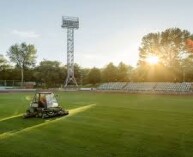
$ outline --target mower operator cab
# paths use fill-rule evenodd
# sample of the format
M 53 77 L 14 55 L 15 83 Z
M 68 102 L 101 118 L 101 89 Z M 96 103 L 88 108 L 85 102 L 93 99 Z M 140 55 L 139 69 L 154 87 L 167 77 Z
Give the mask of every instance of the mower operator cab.
M 58 103 L 53 93 L 49 92 L 38 92 L 40 93 L 36 93 L 33 100 L 31 104 L 31 107 L 46 108 L 58 107 Z
M 52 92 L 36 92 L 32 101 L 30 104 L 30 106 L 26 111 L 26 112 L 23 116 L 23 118 L 37 117 L 46 118 L 58 116 L 62 116 L 70 114 L 69 113 L 68 111 L 64 109 L 60 106 L 59 105 L 56 98 Z

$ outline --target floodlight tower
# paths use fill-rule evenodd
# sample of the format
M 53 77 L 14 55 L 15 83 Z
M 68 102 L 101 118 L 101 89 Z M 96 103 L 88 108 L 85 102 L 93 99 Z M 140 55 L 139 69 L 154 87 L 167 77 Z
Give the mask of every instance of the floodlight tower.
M 62 26 L 60 27 L 68 29 L 67 30 L 67 76 L 65 82 L 65 87 L 72 81 L 77 87 L 78 85 L 74 76 L 74 29 L 78 29 L 79 27 L 79 18 L 75 17 L 69 17 L 63 16 L 62 19 Z

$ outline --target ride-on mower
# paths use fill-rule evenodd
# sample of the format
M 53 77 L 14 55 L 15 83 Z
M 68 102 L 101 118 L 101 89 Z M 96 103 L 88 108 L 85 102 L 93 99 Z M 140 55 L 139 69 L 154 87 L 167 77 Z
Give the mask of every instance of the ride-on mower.
M 36 92 L 33 99 L 32 100 L 31 104 L 30 102 L 30 106 L 26 111 L 26 112 L 23 116 L 23 118 L 37 117 L 44 118 L 42 119 L 46 118 L 58 116 L 62 116 L 70 114 L 69 113 L 69 112 L 65 110 L 61 107 L 60 107 L 56 98 L 54 94 L 55 93 L 49 92 Z

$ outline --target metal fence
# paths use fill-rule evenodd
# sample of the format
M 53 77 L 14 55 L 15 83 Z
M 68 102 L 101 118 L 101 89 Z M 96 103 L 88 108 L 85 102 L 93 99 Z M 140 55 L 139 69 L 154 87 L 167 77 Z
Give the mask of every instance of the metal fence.
M 23 87 L 21 81 L 19 80 L 0 80 L 0 88 L 6 88 L 4 89 L 11 88 L 20 88 L 22 85 L 22 88 L 33 88 L 36 84 L 36 82 L 30 81 L 24 82 L 23 85 Z

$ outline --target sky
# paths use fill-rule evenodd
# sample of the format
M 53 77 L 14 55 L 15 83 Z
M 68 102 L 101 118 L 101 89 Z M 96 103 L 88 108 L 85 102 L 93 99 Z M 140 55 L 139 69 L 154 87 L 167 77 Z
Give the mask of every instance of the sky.
M 168 28 L 175 27 L 188 30 L 193 34 L 193 22 L 192 18 L 193 12 L 193 0 L 0 0 L 0 53 L 5 56 L 10 46 L 16 43 L 20 43 L 25 42 L 29 44 L 34 44 L 37 50 L 37 64 L 44 59 L 49 60 L 55 60 L 59 61 L 63 64 L 67 64 L 67 30 L 62 28 L 61 29 L 62 20 L 62 16 L 68 16 L 79 17 L 80 28 L 74 32 L 74 57 L 75 55 L 74 61 L 84 68 L 103 67 L 110 62 L 112 62 L 116 65 L 121 62 L 135 67 L 138 60 L 138 50 L 143 36 L 149 33 L 154 32 L 163 31 Z

